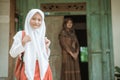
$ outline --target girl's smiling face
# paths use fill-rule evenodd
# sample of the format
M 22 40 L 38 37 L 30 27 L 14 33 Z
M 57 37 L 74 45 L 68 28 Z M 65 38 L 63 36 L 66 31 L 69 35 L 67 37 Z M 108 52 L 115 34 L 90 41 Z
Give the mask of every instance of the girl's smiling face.
M 42 18 L 40 14 L 39 13 L 35 13 L 32 17 L 30 21 L 30 24 L 32 28 L 36 29 L 40 27 L 42 22 Z

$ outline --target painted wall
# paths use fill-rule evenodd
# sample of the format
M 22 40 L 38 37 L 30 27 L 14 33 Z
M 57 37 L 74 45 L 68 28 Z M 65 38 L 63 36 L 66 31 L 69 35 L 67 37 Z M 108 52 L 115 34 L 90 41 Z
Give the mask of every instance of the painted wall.
M 4 77 L 8 77 L 8 57 L 9 43 L 9 18 L 10 4 L 10 0 L 0 0 L 0 6 L 1 4 L 0 11 L 0 77 Z M 0 78 L 0 80 L 4 80 L 1 78 Z
M 114 60 L 115 66 L 119 66 L 120 68 L 120 61 L 119 63 L 120 59 L 120 3 L 119 5 L 120 1 L 120 0 L 111 0 L 111 2 L 112 8 L 111 6 L 112 10 L 112 20 L 113 34 L 113 40 L 114 54 Z

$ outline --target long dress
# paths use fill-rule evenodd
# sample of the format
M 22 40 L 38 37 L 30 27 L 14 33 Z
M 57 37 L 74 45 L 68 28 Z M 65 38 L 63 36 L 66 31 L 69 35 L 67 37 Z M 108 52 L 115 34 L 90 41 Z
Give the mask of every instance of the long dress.
M 60 45 L 62 50 L 62 67 L 61 71 L 62 69 L 61 74 L 61 80 L 81 80 L 80 68 L 78 54 L 79 54 L 79 50 L 78 53 L 76 53 L 79 48 L 78 42 L 74 32 L 68 32 L 64 30 L 62 31 L 61 32 L 59 36 Z M 77 54 L 77 59 L 74 59 L 74 56 L 73 58 L 69 52 L 70 50 L 73 54 L 73 55 Z

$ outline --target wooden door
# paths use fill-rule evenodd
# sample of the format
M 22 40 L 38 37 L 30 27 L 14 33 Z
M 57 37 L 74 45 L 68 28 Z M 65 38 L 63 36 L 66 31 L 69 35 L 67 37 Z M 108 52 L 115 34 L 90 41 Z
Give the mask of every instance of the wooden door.
M 46 16 L 45 19 L 46 24 L 46 28 L 47 32 L 46 31 L 47 34 L 46 35 L 51 41 L 50 49 L 51 49 L 50 63 L 51 69 L 52 67 L 53 79 L 56 80 L 60 80 L 61 66 L 61 51 L 59 43 L 58 36 L 59 33 L 62 28 L 62 24 L 64 16 Z
M 112 31 L 111 22 L 110 5 L 110 0 L 89 0 L 87 10 L 88 10 L 87 13 L 87 23 L 88 21 L 87 26 L 88 44 L 89 60 L 89 80 L 114 80 L 114 71 L 113 56 L 112 39 Z

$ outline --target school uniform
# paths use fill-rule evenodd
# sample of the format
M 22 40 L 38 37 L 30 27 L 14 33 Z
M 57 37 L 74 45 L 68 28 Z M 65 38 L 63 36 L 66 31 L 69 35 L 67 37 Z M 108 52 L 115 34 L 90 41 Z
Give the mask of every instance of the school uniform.
M 49 46 L 47 46 L 45 42 L 45 38 L 46 28 L 44 20 L 44 14 L 41 10 L 37 9 L 33 9 L 29 11 L 26 17 L 25 22 L 25 29 L 24 27 L 25 35 L 26 35 L 30 36 L 31 40 L 32 41 L 27 42 L 24 47 L 22 44 L 22 31 L 17 32 L 15 36 L 13 37 L 14 41 L 10 50 L 10 54 L 12 57 L 16 57 L 21 55 L 22 52 L 24 52 L 23 60 L 24 62 L 22 69 L 21 77 L 22 79 L 20 80 L 52 80 L 52 73 L 50 68 L 49 61 L 50 51 Z M 37 13 L 39 13 L 41 15 L 42 19 L 40 27 L 37 29 L 33 29 L 30 24 L 30 21 L 32 17 L 33 16 Z

